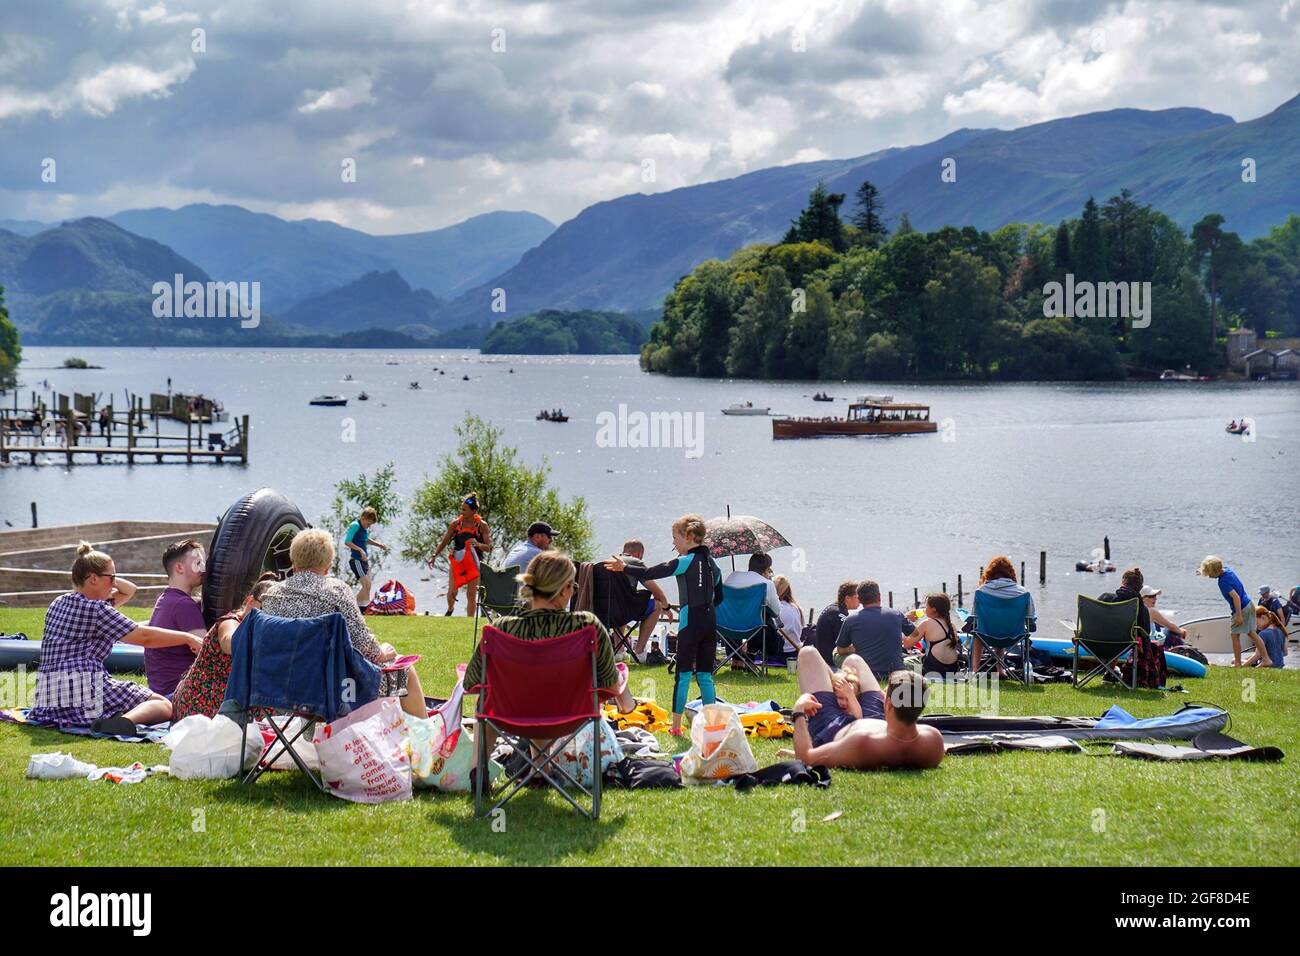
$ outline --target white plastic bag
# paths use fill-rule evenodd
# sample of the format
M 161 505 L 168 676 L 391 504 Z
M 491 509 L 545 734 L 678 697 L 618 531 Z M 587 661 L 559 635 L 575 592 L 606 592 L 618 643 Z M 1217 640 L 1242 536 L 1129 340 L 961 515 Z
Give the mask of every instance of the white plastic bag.
M 714 704 L 702 707 L 699 714 L 690 724 L 691 747 L 680 763 L 683 783 L 697 783 L 723 779 L 739 774 L 756 772 L 757 764 L 736 711 L 731 706 Z
M 399 701 L 393 697 L 380 697 L 334 722 L 317 726 L 313 740 L 325 785 L 333 795 L 352 802 L 371 803 L 409 799 L 412 792 L 412 777 L 409 750 L 409 732 Z
M 204 715 L 193 715 L 174 724 L 162 742 L 171 752 L 169 768 L 171 775 L 179 779 L 227 779 L 253 766 L 263 750 L 263 738 L 257 726 L 250 727 L 245 745 L 243 732 L 237 723 L 224 715 L 209 718 Z M 244 745 L 242 762 L 240 757 L 241 745 Z

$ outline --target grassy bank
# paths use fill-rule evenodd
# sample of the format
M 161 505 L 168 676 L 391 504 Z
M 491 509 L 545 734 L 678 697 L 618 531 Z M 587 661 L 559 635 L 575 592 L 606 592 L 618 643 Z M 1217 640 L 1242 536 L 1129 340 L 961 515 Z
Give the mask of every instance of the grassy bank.
M 649 792 L 607 791 L 601 819 L 595 826 L 573 815 L 556 795 L 528 792 L 508 805 L 505 833 L 473 819 L 469 797 L 420 792 L 410 801 L 366 808 L 321 795 L 299 774 L 270 774 L 254 785 L 152 778 L 134 787 L 79 781 L 28 781 L 23 776 L 30 753 L 62 750 L 100 766 L 167 762 L 161 746 L 95 741 L 9 724 L 0 727 L 0 864 L 472 864 L 758 865 L 773 864 L 951 864 L 1296 865 L 1300 860 L 1295 761 L 1300 753 L 1300 672 L 1241 672 L 1215 666 L 1205 679 L 1184 681 L 1190 694 L 1121 691 L 1106 687 L 1000 687 L 1001 713 L 1096 715 L 1117 700 L 1140 717 L 1170 712 L 1188 699 L 1218 703 L 1232 711 L 1231 734 L 1251 743 L 1278 745 L 1290 755 L 1282 764 L 1162 764 L 1109 756 L 1105 745 L 1090 745 L 1087 754 L 1007 754 L 948 758 L 935 772 L 836 773 L 829 791 L 785 787 L 738 795 L 729 788 Z M 472 634 L 465 618 L 372 618 L 376 633 L 402 651 L 423 654 L 418 670 L 429 694 L 446 694 L 455 662 L 466 659 Z M 796 695 L 792 674 L 761 679 L 719 674 L 718 693 L 733 700 L 772 697 L 788 705 Z M 665 669 L 633 668 L 633 691 L 667 704 L 672 686 Z M 0 611 L 0 631 L 40 636 L 43 611 Z M 781 741 L 753 741 L 760 766 L 773 761 Z M 1243 676 L 1256 680 L 1254 702 L 1243 702 Z M 823 817 L 838 809 L 844 816 L 824 824 Z M 661 734 L 665 750 L 678 743 Z

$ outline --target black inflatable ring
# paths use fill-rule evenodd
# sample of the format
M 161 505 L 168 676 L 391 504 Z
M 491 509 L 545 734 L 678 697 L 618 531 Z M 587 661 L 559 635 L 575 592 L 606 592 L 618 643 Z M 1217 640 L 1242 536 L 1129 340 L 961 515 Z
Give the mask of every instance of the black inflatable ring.
M 290 568 L 289 545 L 295 533 L 309 526 L 300 510 L 282 494 L 270 488 L 263 488 L 248 494 L 234 503 L 221 518 L 213 535 L 203 589 L 203 613 L 208 626 L 240 605 L 256 580 L 264 571 L 287 572 Z

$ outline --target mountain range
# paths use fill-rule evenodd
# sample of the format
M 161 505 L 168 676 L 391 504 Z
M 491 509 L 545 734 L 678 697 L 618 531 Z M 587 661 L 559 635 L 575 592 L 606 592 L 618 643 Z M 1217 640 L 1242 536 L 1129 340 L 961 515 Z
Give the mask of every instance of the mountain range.
M 378 237 L 322 220 L 291 221 L 229 205 L 127 210 L 104 219 L 81 219 L 54 226 L 29 220 L 0 220 L 0 283 L 6 286 L 13 316 L 25 334 L 41 328 L 40 340 L 89 327 L 98 294 L 116 317 L 126 315 L 152 282 L 180 271 L 188 278 L 261 282 L 265 335 L 332 335 L 379 327 L 421 337 L 469 325 L 487 326 L 545 309 L 654 310 L 676 281 L 704 259 L 726 257 L 748 243 L 778 241 L 818 181 L 849 198 L 842 213 L 851 214 L 855 189 L 867 178 L 877 186 L 891 225 L 905 212 L 915 229 L 954 225 L 993 229 L 1010 222 L 1054 222 L 1077 215 L 1089 196 L 1101 201 L 1125 187 L 1187 228 L 1211 211 L 1225 215 L 1225 227 L 1250 240 L 1300 209 L 1300 96 L 1264 116 L 1238 124 L 1229 116 L 1192 108 L 1158 110 L 1114 109 L 1006 130 L 960 129 L 928 144 L 884 149 L 864 156 L 771 167 L 733 178 L 650 194 L 633 194 L 594 204 L 558 227 L 527 212 L 495 212 L 437 231 Z M 504 290 L 505 313 L 491 309 L 497 289 Z

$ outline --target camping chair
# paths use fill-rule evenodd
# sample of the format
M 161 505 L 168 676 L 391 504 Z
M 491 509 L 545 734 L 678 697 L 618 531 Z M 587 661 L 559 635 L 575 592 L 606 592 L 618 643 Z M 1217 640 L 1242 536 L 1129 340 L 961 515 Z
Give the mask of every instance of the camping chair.
M 246 752 L 250 707 L 272 708 L 277 716 L 302 718 L 302 724 L 292 736 L 285 734 L 289 721 L 267 720 L 273 734 L 254 767 L 240 777 L 245 784 L 255 781 L 285 752 L 321 792 L 327 791 L 322 777 L 310 769 L 293 745 L 312 730 L 316 721 L 330 722 L 377 698 L 381 672 L 352 646 L 343 616 L 337 612 L 310 619 L 278 618 L 254 608 L 245 617 L 231 639 L 231 673 L 220 712 L 241 724 L 242 738 L 241 754 Z
M 729 665 L 741 668 L 755 675 L 766 675 L 767 664 L 765 652 L 750 657 L 745 651 L 747 643 L 756 637 L 762 639 L 771 614 L 766 604 L 767 584 L 758 584 L 736 587 L 723 584 L 723 601 L 715 607 L 717 635 L 724 647 L 724 658 L 715 668 L 715 672 Z
M 520 570 L 513 566 L 503 569 L 497 569 L 485 563 L 479 565 L 478 604 L 490 621 L 502 616 L 518 613 L 520 606 L 518 599 L 518 583 L 515 579 Z
M 1003 598 L 978 589 L 974 594 L 975 629 L 972 633 L 972 654 L 974 638 L 981 642 L 983 651 L 978 672 L 998 669 L 1014 675 L 1014 670 L 1007 658 L 1008 652 L 1019 647 L 1022 653 L 1021 679 L 1027 686 L 1030 639 L 1029 610 L 1031 596 L 1027 593 Z
M 614 693 L 598 688 L 597 665 L 598 632 L 593 625 L 557 637 L 527 641 L 516 638 L 489 625 L 484 627 L 480 648 L 484 681 L 467 691 L 479 694 L 475 714 L 476 768 L 487 768 L 489 756 L 486 728 L 512 739 L 525 765 L 504 783 L 505 793 L 484 812 L 486 772 L 474 774 L 475 814 L 479 818 L 498 810 L 532 780 L 540 778 L 559 792 L 573 808 L 592 821 L 598 819 L 601 799 L 600 747 L 602 714 L 599 700 Z M 560 753 L 585 728 L 590 728 L 592 739 L 592 788 L 585 787 L 558 762 Z M 590 811 L 567 791 L 564 783 L 572 784 L 590 803 Z M 551 742 L 539 753 L 531 743 L 534 738 Z
M 1125 682 L 1118 664 L 1124 656 L 1137 650 L 1140 639 L 1145 633 L 1139 625 L 1139 597 L 1117 602 L 1105 602 L 1083 595 L 1078 595 L 1076 627 L 1073 642 L 1073 687 L 1081 687 L 1098 675 L 1110 674 L 1119 684 L 1136 690 L 1137 672 L 1136 662 L 1131 668 L 1130 680 Z M 1080 653 L 1093 655 L 1097 662 L 1081 679 L 1079 675 Z
M 613 586 L 613 580 L 622 573 L 611 572 L 600 562 L 595 562 L 593 566 L 592 593 L 593 612 L 609 632 L 616 656 L 622 651 L 634 654 L 634 639 L 644 615 L 644 599 L 650 597 L 650 591 L 640 589 L 635 593 L 642 601 L 642 611 L 632 612 L 620 599 L 620 594 Z M 633 613 L 631 620 L 626 618 Z

